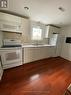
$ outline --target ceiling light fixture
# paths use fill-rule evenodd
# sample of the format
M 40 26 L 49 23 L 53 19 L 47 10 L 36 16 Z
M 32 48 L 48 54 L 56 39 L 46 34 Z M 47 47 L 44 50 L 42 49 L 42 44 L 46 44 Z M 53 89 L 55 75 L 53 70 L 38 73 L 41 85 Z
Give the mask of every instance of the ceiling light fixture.
M 29 7 L 24 7 L 25 10 L 29 10 Z
M 66 10 L 62 7 L 59 7 L 58 9 L 63 12 Z

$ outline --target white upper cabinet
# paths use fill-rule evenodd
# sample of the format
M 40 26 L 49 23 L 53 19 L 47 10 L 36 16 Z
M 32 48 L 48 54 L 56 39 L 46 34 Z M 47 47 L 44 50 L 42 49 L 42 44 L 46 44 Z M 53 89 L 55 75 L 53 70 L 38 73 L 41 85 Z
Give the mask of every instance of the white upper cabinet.
M 45 38 L 52 38 L 53 36 L 53 34 L 58 34 L 59 30 L 60 29 L 53 26 L 47 25 L 49 26 L 46 26 Z
M 13 22 L 17 23 L 21 23 L 21 17 L 20 17 L 13 15 L 5 13 L 0 12 L 0 20 L 10 21 Z
M 4 13 L 0 12 L 0 30 L 4 31 L 15 32 L 22 33 L 21 19 L 21 17 L 16 16 Z

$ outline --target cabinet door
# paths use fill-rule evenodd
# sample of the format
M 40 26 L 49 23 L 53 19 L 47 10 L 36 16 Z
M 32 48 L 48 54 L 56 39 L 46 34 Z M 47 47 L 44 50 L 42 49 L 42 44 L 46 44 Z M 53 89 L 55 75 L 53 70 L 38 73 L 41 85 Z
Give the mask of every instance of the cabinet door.
M 24 65 L 24 48 L 22 48 L 22 62 Z
M 24 64 L 27 63 L 34 61 L 34 54 L 35 56 L 34 52 L 34 48 L 24 48 Z
M 46 26 L 46 29 L 45 38 L 51 38 L 53 33 L 53 28 L 50 26 Z
M 49 26 L 46 26 L 45 33 L 45 38 L 48 38 L 49 30 Z
M 50 26 L 49 25 L 49 30 L 48 37 L 51 38 L 52 38 L 54 30 L 54 27 Z
M 21 24 L 21 17 L 16 16 L 4 13 L 1 13 L 0 11 L 0 30 L 7 31 L 11 32 L 9 31 L 13 32 L 17 32 L 22 33 Z
M 59 28 L 52 26 L 50 26 L 50 32 L 51 30 L 54 35 L 54 33 L 58 34 L 59 30 Z
M 59 30 L 60 29 L 53 26 L 46 26 L 46 29 L 45 38 L 52 38 L 54 33 L 58 33 Z
M 9 22 L 5 21 L 4 20 L 1 24 L 0 30 L 4 31 L 15 32 L 22 33 L 21 25 L 16 23 Z
M 13 15 L 5 13 L 0 12 L 0 20 L 13 22 L 17 23 L 21 23 L 21 17 L 20 17 Z

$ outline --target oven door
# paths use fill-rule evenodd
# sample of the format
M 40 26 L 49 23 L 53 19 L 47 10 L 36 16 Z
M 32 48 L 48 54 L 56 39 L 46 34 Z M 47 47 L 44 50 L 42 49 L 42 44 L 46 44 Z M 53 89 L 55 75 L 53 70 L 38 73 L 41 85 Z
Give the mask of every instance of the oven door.
M 8 49 L 7 51 L 7 49 L 3 51 L 2 58 L 2 62 L 4 70 L 5 69 L 18 66 L 21 65 L 22 65 L 22 49 L 20 48 L 16 48 L 18 49 Z

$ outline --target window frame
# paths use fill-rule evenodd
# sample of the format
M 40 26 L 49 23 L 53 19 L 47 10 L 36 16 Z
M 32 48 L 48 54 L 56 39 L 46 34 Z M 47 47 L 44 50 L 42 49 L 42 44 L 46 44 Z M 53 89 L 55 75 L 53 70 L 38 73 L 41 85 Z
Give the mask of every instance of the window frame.
M 43 40 L 42 35 L 43 35 L 43 29 L 38 26 L 37 27 L 32 27 L 31 40 L 33 40 L 33 41 L 40 41 Z M 41 36 L 39 40 L 39 37 L 37 33 L 37 37 L 34 38 L 33 36 L 33 29 L 37 29 L 37 31 L 41 30 Z M 36 30 L 35 31 L 36 31 Z

